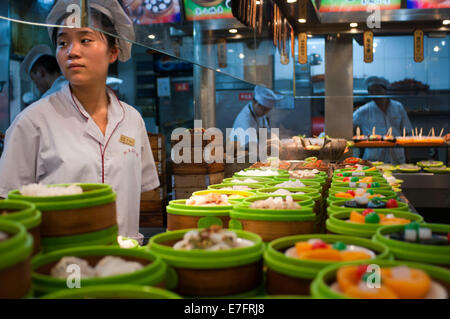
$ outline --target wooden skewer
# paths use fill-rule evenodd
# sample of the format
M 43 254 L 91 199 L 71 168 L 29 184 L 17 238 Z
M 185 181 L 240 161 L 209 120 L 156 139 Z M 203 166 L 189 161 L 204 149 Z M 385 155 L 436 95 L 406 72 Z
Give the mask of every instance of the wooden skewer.
M 414 129 L 412 129 L 412 130 L 411 133 L 412 131 L 412 136 L 414 136 Z
M 360 136 L 360 127 L 358 126 L 356 130 L 357 137 L 358 136 Z
M 443 127 L 440 132 L 439 137 L 441 137 L 443 133 L 444 129 Z
M 420 129 L 420 134 L 419 134 L 421 138 L 422 136 L 423 128 Z
M 375 128 L 376 130 L 375 125 L 372 130 L 372 135 L 375 135 Z
M 433 126 L 432 128 L 432 135 L 434 138 L 435 134 L 435 130 Z
M 415 131 L 415 136 L 418 136 L 418 130 L 416 126 Z
M 430 136 L 432 130 L 431 128 L 427 136 Z
M 406 128 L 403 128 L 403 137 L 407 136 L 406 135 Z

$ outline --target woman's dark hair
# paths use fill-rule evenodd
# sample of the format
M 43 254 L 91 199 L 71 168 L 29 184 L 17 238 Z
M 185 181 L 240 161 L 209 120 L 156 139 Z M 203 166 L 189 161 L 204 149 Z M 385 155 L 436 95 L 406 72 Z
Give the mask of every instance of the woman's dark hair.
M 117 35 L 114 25 L 108 17 L 104 14 L 98 10 L 94 8 L 90 8 L 89 12 L 89 16 L 91 24 L 89 25 L 95 25 L 94 22 L 98 23 L 97 24 L 99 29 L 108 33 L 108 34 L 102 32 L 102 36 L 105 36 L 108 44 L 108 48 L 113 48 L 116 43 L 116 38 L 110 35 L 110 34 Z M 54 27 L 52 33 L 52 42 L 55 47 L 57 46 L 57 34 L 58 28 Z M 68 17 L 73 14 L 70 12 L 68 12 L 59 19 L 56 24 L 59 25 Z

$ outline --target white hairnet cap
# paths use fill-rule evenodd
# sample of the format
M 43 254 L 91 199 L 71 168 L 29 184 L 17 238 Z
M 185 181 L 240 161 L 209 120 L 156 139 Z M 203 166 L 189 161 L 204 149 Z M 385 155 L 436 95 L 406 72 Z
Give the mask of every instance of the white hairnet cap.
M 117 33 L 120 38 L 116 37 L 116 42 L 120 48 L 119 57 L 119 61 L 127 61 L 131 55 L 131 41 L 135 41 L 135 34 L 132 21 L 125 12 L 117 0 L 88 0 L 89 7 L 98 10 L 110 19 Z M 58 0 L 47 17 L 47 24 L 57 24 L 58 20 L 66 14 L 68 6 L 72 4 L 80 4 L 80 0 Z M 53 28 L 48 28 L 48 32 L 51 39 L 52 36 Z
M 373 76 L 366 79 L 366 81 L 367 88 L 368 88 L 373 85 L 378 85 L 383 86 L 387 89 L 388 88 L 390 84 L 388 80 L 382 77 Z
M 40 44 L 33 47 L 28 53 L 24 59 L 20 66 L 20 76 L 22 80 L 27 81 L 31 81 L 30 74 L 32 68 L 34 64 L 41 56 L 48 55 L 53 56 L 52 51 L 49 46 Z
M 272 108 L 276 105 L 277 102 L 283 99 L 283 97 L 275 93 L 271 90 L 260 86 L 255 86 L 254 91 L 254 98 L 257 102 L 263 106 L 267 107 Z

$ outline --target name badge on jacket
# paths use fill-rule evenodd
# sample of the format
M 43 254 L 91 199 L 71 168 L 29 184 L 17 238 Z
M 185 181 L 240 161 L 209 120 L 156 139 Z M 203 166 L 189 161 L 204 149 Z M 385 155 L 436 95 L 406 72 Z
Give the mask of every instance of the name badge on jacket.
M 130 137 L 124 136 L 126 135 L 121 135 L 119 141 L 124 144 L 131 146 L 134 146 L 135 144 L 135 139 L 134 139 Z

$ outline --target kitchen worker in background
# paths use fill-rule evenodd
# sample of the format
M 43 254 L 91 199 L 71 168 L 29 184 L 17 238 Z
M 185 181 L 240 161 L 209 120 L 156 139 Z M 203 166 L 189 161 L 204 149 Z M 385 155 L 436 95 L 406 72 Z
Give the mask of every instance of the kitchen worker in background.
M 40 98 L 45 97 L 61 89 L 67 82 L 61 72 L 60 68 L 56 59 L 53 55 L 49 46 L 45 45 L 35 45 L 26 56 L 20 67 L 20 73 L 21 79 L 28 82 L 32 80 L 40 92 L 41 94 Z M 29 98 L 26 98 L 26 102 L 29 103 Z
M 361 129 L 361 133 L 369 137 L 372 133 L 373 126 L 376 129 L 375 134 L 384 136 L 392 126 L 392 136 L 401 136 L 404 128 L 407 134 L 411 132 L 412 128 L 409 118 L 403 106 L 400 102 L 384 97 L 379 97 L 363 105 L 353 113 L 353 124 L 354 128 L 358 127 Z M 364 152 L 363 158 L 372 161 L 382 161 L 386 163 L 398 164 L 405 163 L 405 152 L 403 148 L 366 148 Z M 385 96 L 390 83 L 384 78 L 374 76 L 368 78 L 366 81 L 368 93 L 373 96 Z
M 6 197 L 9 191 L 31 183 L 53 184 L 68 183 L 103 183 L 111 185 L 117 195 L 116 200 L 119 235 L 137 239 L 142 243 L 143 236 L 139 232 L 139 216 L 141 192 L 152 190 L 160 185 L 144 121 L 137 110 L 118 99 L 114 93 L 105 85 L 109 66 L 117 60 L 126 61 L 130 58 L 132 43 L 86 27 L 82 28 L 49 28 L 49 34 L 56 47 L 56 59 L 68 83 L 60 90 L 34 103 L 18 115 L 6 133 L 5 146 L 0 162 L 0 197 Z M 89 0 L 91 25 L 110 34 L 116 34 L 133 41 L 135 36 L 132 22 L 125 13 L 117 0 Z M 79 4 L 79 0 L 58 0 L 47 18 L 47 23 L 55 25 L 67 25 L 67 7 L 71 4 Z
M 250 142 L 258 143 L 258 136 L 254 137 L 243 134 L 238 134 L 234 131 L 238 128 L 242 128 L 245 132 L 248 128 L 255 128 L 257 133 L 259 132 L 259 128 L 266 128 L 270 129 L 270 119 L 266 116 L 278 102 L 284 98 L 271 90 L 260 86 L 255 86 L 254 91 L 254 97 L 252 101 L 245 105 L 236 118 L 233 125 L 229 139 L 234 140 L 233 134 L 237 134 L 237 139 L 240 145 L 244 145 L 247 147 Z

